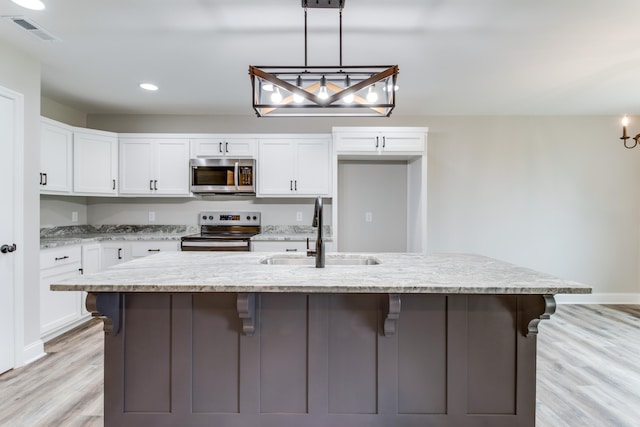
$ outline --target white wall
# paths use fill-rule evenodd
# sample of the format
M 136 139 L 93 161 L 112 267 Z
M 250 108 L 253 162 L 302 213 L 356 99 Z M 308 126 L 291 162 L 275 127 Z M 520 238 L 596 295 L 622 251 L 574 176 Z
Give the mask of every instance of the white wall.
M 22 308 L 24 315 L 24 333 L 22 339 L 25 350 L 25 357 L 37 356 L 42 349 L 40 340 L 39 325 L 39 193 L 38 179 L 40 160 L 39 129 L 40 105 L 40 79 L 41 71 L 39 62 L 24 54 L 10 48 L 0 41 L 0 55 L 2 66 L 0 66 L 0 85 L 24 95 L 25 120 L 24 139 L 24 164 L 16 167 L 17 171 L 23 170 L 24 188 L 24 215 L 23 219 L 24 227 L 20 241 L 19 249 L 22 253 L 25 261 L 22 270 L 23 283 L 17 285 L 23 287 L 24 297 L 24 304 Z

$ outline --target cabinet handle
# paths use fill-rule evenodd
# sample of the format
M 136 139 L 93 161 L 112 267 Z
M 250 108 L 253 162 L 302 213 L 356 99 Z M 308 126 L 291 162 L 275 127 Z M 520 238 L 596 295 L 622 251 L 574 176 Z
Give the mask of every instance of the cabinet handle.
M 120 261 L 122 258 L 122 248 L 118 248 L 117 257 Z
M 40 181 L 39 185 L 43 185 L 43 173 L 40 173 Z
M 379 148 L 379 138 L 380 137 L 376 136 L 376 147 L 374 148 Z
M 82 276 L 84 273 L 84 272 L 83 268 L 79 268 L 78 270 Z
M 297 248 L 286 248 L 285 251 L 288 252 L 297 252 Z
M 154 190 L 158 191 L 156 190 L 158 190 L 157 186 L 157 182 L 159 181 L 155 180 L 154 181 Z
M 65 260 L 63 259 L 67 259 L 70 257 L 68 256 L 65 256 L 61 257 L 55 257 L 54 261 L 55 260 L 56 261 Z
M 48 181 L 47 173 L 43 173 L 44 179 L 44 183 L 42 184 L 46 186 Z
M 116 190 L 116 181 L 114 178 L 112 181 L 113 185 L 112 189 L 115 190 Z
M 149 185 L 150 191 L 153 191 L 153 180 L 150 180 L 150 187 Z
M 382 147 L 385 148 L 386 144 L 386 136 L 383 136 L 383 143 Z
M 228 150 L 228 144 L 230 143 L 226 142 L 225 143 L 225 153 L 226 153 L 230 152 Z
M 293 180 L 290 180 L 290 191 L 293 191 Z
M 295 180 L 294 183 L 294 190 L 297 191 L 297 180 Z
M 158 249 L 148 249 L 148 252 L 159 252 L 162 250 Z
M 220 153 L 224 152 L 222 150 L 222 142 L 219 142 L 219 151 Z

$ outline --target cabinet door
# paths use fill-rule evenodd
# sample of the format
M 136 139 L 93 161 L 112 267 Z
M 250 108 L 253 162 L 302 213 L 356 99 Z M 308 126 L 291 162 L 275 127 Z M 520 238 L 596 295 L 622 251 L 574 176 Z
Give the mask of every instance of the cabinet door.
M 413 152 L 420 153 L 424 152 L 425 135 L 420 133 L 387 133 L 382 136 L 383 140 L 383 146 L 382 148 L 385 153 L 394 152 Z
M 330 183 L 330 158 L 329 141 L 326 139 L 303 140 L 299 141 L 295 144 L 296 152 L 296 164 L 297 168 L 295 177 L 297 190 L 295 193 L 300 196 L 306 195 L 311 196 L 325 196 L 329 195 L 331 186 Z
M 41 124 L 41 164 L 40 189 L 42 193 L 49 193 L 64 194 L 71 193 L 72 189 L 72 156 L 73 134 L 71 128 L 66 127 L 62 124 L 58 125 L 51 121 L 43 121 Z
M 294 162 L 295 160 L 293 147 L 295 143 L 291 140 L 260 140 L 259 145 L 258 168 L 258 195 L 292 195 L 294 188 Z
M 102 243 L 101 268 L 103 270 L 114 265 L 116 265 L 128 261 L 130 258 L 130 244 L 127 242 L 109 242 L 107 243 Z
M 288 252 L 306 254 L 306 241 L 252 241 L 252 250 L 256 252 Z M 310 240 L 310 248 L 315 248 L 315 240 Z
M 222 138 L 200 138 L 196 139 L 191 139 L 191 156 L 195 158 L 200 157 L 219 158 L 224 157 L 224 144 Z
M 153 191 L 153 179 L 152 175 L 153 155 L 153 141 L 149 139 L 135 139 L 120 139 L 119 145 L 120 159 L 119 163 L 120 167 L 120 181 L 119 192 L 123 194 L 151 194 Z
M 105 195 L 113 195 L 117 193 L 116 179 L 118 172 L 118 142 L 116 134 L 109 135 L 104 133 L 76 132 L 74 136 L 74 158 L 73 162 L 74 180 L 74 193 Z
M 101 271 L 101 243 L 92 244 L 82 245 L 82 274 L 89 274 Z M 88 314 L 85 301 L 86 301 L 87 292 L 81 291 L 81 306 L 80 310 L 82 315 Z
M 382 142 L 380 134 L 376 132 L 364 132 L 360 133 L 338 134 L 336 140 L 336 150 L 338 153 L 349 152 L 363 152 L 374 153 L 381 149 Z
M 81 316 L 81 292 L 62 292 L 50 290 L 50 285 L 55 282 L 74 277 L 80 275 L 81 261 L 81 249 L 79 245 L 59 248 L 40 250 L 40 330 L 41 336 L 49 334 L 78 320 Z
M 189 140 L 185 139 L 161 139 L 156 141 L 155 146 L 155 156 L 154 160 L 155 170 L 153 178 L 153 194 L 166 195 L 190 195 L 189 176 Z
M 137 241 L 135 242 L 131 242 L 131 259 L 141 258 L 161 252 L 177 252 L 179 249 L 179 243 L 176 241 Z
M 252 138 L 225 138 L 223 142 L 223 150 L 225 155 L 229 157 L 236 158 L 253 158 L 255 154 L 256 139 Z

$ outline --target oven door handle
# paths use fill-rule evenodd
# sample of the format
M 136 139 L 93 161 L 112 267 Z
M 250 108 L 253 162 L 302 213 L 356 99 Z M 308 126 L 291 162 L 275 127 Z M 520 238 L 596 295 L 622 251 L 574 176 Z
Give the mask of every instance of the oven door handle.
M 234 167 L 234 181 L 236 189 L 237 190 L 239 190 L 239 162 L 236 161 Z

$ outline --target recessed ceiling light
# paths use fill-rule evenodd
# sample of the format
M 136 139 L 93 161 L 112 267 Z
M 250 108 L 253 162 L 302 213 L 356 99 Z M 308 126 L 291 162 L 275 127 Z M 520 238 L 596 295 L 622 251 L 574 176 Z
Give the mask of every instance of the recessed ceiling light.
M 12 0 L 14 3 L 22 7 L 33 10 L 42 10 L 46 7 L 45 6 L 43 2 L 39 0 Z
M 156 91 L 158 90 L 158 86 L 154 84 L 150 83 L 140 83 L 139 86 L 141 88 L 150 91 Z

